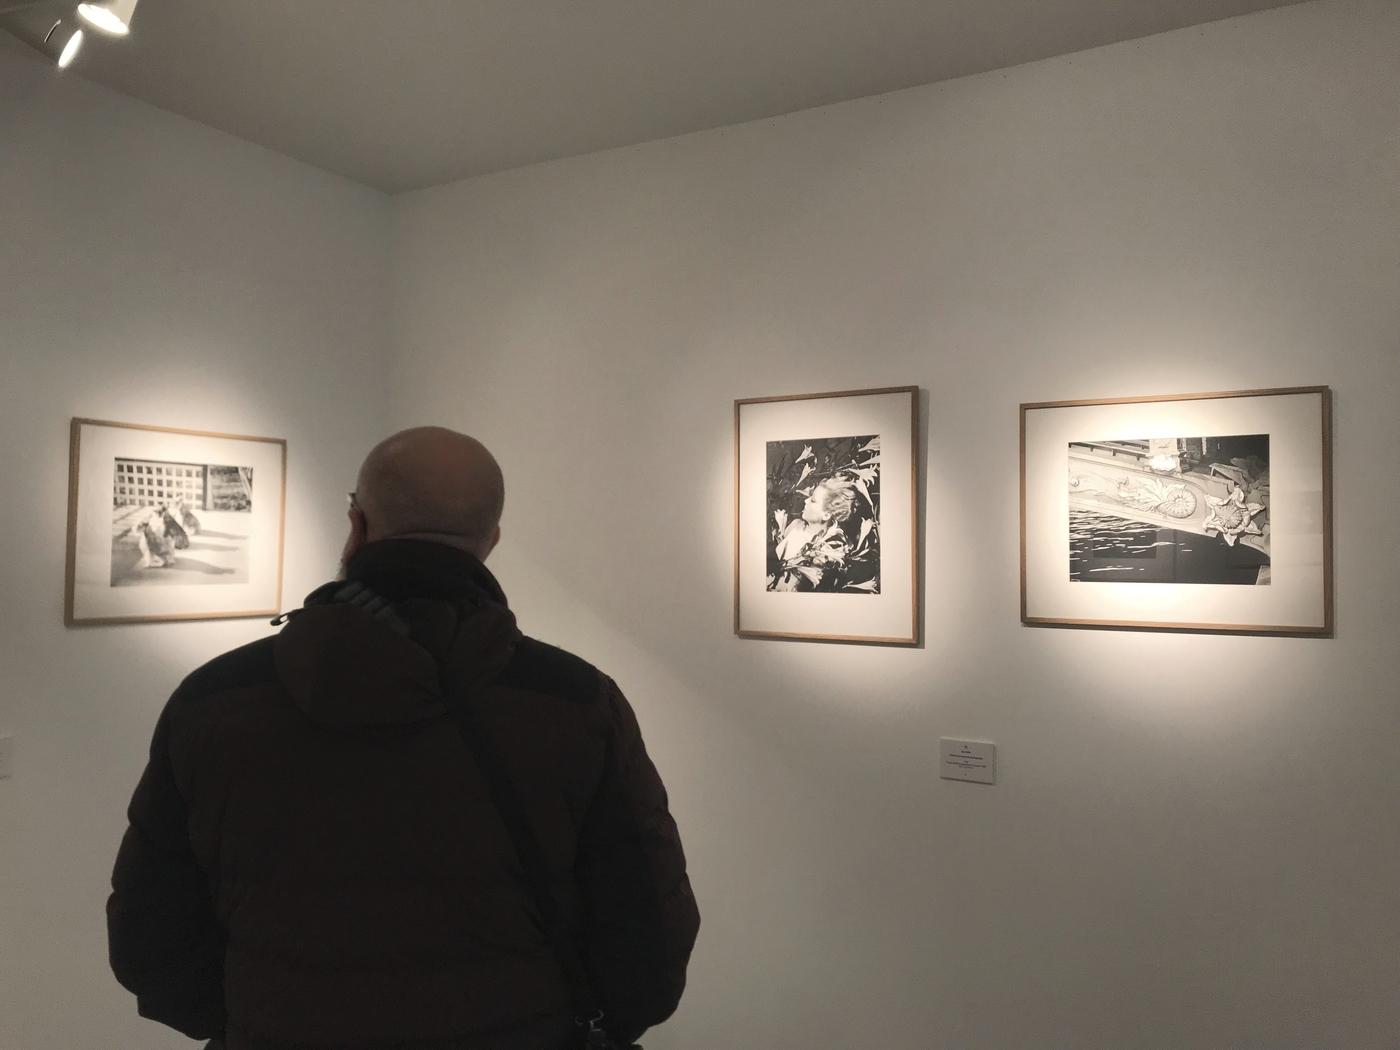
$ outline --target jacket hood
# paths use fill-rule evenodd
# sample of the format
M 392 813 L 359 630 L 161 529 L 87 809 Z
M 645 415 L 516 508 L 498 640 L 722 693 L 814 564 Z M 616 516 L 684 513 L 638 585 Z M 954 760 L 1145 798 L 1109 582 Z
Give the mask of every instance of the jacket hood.
M 447 690 L 460 690 L 500 669 L 512 654 L 520 635 L 495 578 L 472 556 L 438 544 L 408 540 L 388 540 L 366 545 L 347 566 L 346 577 L 371 589 L 394 614 L 389 618 L 366 611 L 364 605 L 335 601 L 335 585 L 319 588 L 289 620 L 274 643 L 274 659 L 279 679 L 299 708 L 318 724 L 350 728 L 409 723 L 441 715 Z

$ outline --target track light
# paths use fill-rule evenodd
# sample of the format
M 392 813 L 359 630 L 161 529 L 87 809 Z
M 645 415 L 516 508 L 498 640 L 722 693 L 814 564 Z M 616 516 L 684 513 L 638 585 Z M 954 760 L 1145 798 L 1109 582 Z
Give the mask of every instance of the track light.
M 77 14 L 88 25 L 102 32 L 116 36 L 124 36 L 128 34 L 130 25 L 138 0 L 105 0 L 99 3 L 82 3 L 78 5 Z
M 73 62 L 81 48 L 84 38 L 83 30 L 75 30 L 68 39 L 57 61 L 58 69 L 66 69 Z
M 68 36 L 57 58 L 57 67 L 61 70 L 66 69 L 71 65 L 81 48 L 84 40 L 84 32 L 80 29 L 75 29 Z M 61 19 L 51 27 L 44 41 L 46 45 L 64 27 Z

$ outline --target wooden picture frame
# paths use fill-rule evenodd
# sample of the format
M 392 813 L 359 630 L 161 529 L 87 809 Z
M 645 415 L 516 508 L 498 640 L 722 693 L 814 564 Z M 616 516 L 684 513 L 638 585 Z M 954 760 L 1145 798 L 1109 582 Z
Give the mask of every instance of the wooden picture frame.
M 275 616 L 280 608 L 284 549 L 287 446 L 285 440 L 80 418 L 71 421 L 68 522 L 64 620 L 67 626 L 79 626 Z
M 1326 636 L 1333 634 L 1331 392 L 1326 385 L 1024 404 L 1020 405 L 1021 620 L 1028 625 Z
M 920 643 L 919 570 L 919 387 L 907 386 L 735 400 L 734 631 L 740 637 L 914 646 Z

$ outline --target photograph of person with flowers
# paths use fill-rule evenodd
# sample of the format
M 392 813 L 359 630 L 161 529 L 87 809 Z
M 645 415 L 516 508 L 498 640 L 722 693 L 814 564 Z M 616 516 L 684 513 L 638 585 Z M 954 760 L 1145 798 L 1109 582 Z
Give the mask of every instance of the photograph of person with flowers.
M 878 434 L 767 442 L 767 591 L 879 594 L 880 589 L 880 439 Z

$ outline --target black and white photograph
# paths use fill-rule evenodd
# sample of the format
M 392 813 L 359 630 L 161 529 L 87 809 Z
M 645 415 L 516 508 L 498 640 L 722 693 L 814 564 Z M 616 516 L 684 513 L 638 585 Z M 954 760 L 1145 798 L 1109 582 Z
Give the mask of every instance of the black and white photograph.
M 76 418 L 71 423 L 69 517 L 65 620 L 69 626 L 262 616 L 280 611 L 287 443 L 280 439 Z
M 1246 435 L 1073 441 L 1068 445 L 1069 491 L 1069 577 L 1079 583 L 1127 582 L 1262 586 L 1270 583 L 1269 435 Z
M 917 463 L 918 389 L 904 387 L 736 401 L 735 628 L 740 636 L 915 645 L 918 631 Z
M 767 442 L 767 484 L 769 519 L 769 563 L 765 586 L 771 591 L 822 592 L 861 595 L 879 594 L 880 582 L 879 516 L 880 435 L 865 435 Z
M 1026 625 L 1326 636 L 1333 630 L 1330 388 L 1317 386 L 1026 403 L 1020 406 L 1021 619 Z
M 253 467 L 165 461 L 119 456 L 113 462 L 111 580 L 112 587 L 173 585 L 238 584 L 248 583 L 253 514 Z

